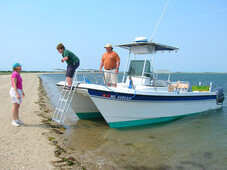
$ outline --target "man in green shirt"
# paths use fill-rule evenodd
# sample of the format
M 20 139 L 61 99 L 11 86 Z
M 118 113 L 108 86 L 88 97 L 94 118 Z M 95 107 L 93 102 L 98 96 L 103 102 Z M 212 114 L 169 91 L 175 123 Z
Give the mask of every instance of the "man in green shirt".
M 65 48 L 63 44 L 61 43 L 57 45 L 57 48 L 58 52 L 62 54 L 63 59 L 60 61 L 62 62 L 66 61 L 67 65 L 66 77 L 68 84 L 69 85 L 65 88 L 69 90 L 72 86 L 72 78 L 76 69 L 79 67 L 80 61 L 79 59 L 75 54 L 70 51 L 66 49 Z

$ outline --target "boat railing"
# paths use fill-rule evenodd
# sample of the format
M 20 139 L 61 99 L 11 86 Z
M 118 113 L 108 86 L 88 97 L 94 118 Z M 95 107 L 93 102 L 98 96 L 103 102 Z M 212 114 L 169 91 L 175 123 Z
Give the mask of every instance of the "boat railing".
M 89 84 L 93 84 L 106 85 L 105 77 L 104 74 L 106 73 L 117 74 L 119 73 L 116 73 L 108 71 L 100 71 L 96 69 L 89 69 L 85 68 L 78 71 L 77 78 L 77 80 L 81 80 L 81 82 Z M 189 89 L 189 82 L 181 81 L 176 82 L 172 82 L 169 80 L 160 80 L 152 77 L 152 73 L 153 72 L 144 72 L 144 74 L 151 75 L 146 78 L 148 78 L 150 77 L 150 81 L 152 81 L 151 85 L 152 85 L 155 87 L 168 87 L 168 91 L 171 92 L 177 92 L 175 91 L 182 92 L 187 92 Z M 139 77 L 142 79 L 146 77 L 146 76 L 131 76 L 134 77 Z M 132 83 L 134 83 L 133 80 L 129 74 L 129 79 L 130 79 Z M 79 74 L 82 75 L 80 79 Z
M 114 73 L 109 71 L 100 71 L 96 69 L 89 69 L 85 68 L 85 69 L 78 70 L 80 71 L 77 73 L 82 73 L 81 81 L 84 83 L 91 84 L 91 83 L 94 84 L 106 84 L 105 78 L 104 74 L 107 73 L 113 74 L 117 74 L 118 73 Z M 79 80 L 78 75 L 76 75 L 78 80 Z
M 131 84 L 133 89 L 134 89 L 137 84 L 133 81 L 136 81 L 133 77 L 141 79 L 150 78 L 150 86 L 153 86 L 154 88 L 159 87 L 168 87 L 168 91 L 171 92 L 186 92 L 193 91 L 198 92 L 196 91 L 205 92 L 209 92 L 211 91 L 212 83 L 211 81 L 210 86 L 201 86 L 201 81 L 198 86 L 191 86 L 189 89 L 189 82 L 187 81 L 183 81 L 171 82 L 170 80 L 158 79 L 156 78 L 158 77 L 153 78 L 152 75 L 152 72 L 144 72 L 145 75 L 148 74 L 146 75 L 150 74 L 151 76 L 132 76 L 128 75 L 129 81 L 131 82 L 127 82 L 127 81 L 123 83 L 127 83 Z M 86 69 L 81 69 L 76 73 L 77 79 L 75 80 L 81 80 L 79 81 L 88 84 L 108 85 L 105 82 L 105 78 L 104 74 L 106 73 L 117 74 L 119 73 L 116 73 L 108 71 L 100 71 L 96 69 L 90 69 L 84 68 Z

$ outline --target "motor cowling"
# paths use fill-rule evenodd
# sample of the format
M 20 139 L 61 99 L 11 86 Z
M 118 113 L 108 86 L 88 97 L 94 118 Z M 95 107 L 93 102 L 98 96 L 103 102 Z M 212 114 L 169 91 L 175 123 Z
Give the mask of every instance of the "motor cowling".
M 217 95 L 216 96 L 217 104 L 222 104 L 224 100 L 224 93 L 222 88 L 218 88 L 220 89 L 215 90 L 215 92 Z

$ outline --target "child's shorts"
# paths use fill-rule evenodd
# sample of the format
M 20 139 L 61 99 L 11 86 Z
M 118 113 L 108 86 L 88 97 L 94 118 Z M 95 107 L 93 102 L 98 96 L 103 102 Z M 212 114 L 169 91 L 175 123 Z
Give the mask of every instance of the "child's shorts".
M 67 66 L 66 77 L 68 77 L 72 78 L 76 69 L 78 68 L 80 63 L 78 62 L 79 63 L 74 63 Z

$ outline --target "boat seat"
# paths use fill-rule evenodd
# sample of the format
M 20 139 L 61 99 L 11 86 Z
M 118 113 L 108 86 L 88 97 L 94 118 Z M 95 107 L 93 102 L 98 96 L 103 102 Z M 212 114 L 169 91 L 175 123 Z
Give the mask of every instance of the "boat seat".
M 189 88 L 189 82 L 183 81 L 185 82 L 181 81 L 176 81 L 178 82 L 172 82 L 171 85 L 168 85 L 168 91 L 171 92 L 177 91 L 180 92 L 187 92 Z
M 185 82 L 179 81 L 177 83 L 177 91 L 182 92 L 187 92 L 189 88 L 189 82 L 187 82 L 183 81 Z
M 172 82 L 172 83 L 168 85 L 168 91 L 171 92 L 177 91 L 177 82 Z
M 167 82 L 163 80 L 156 80 L 155 83 L 156 87 L 167 87 Z

